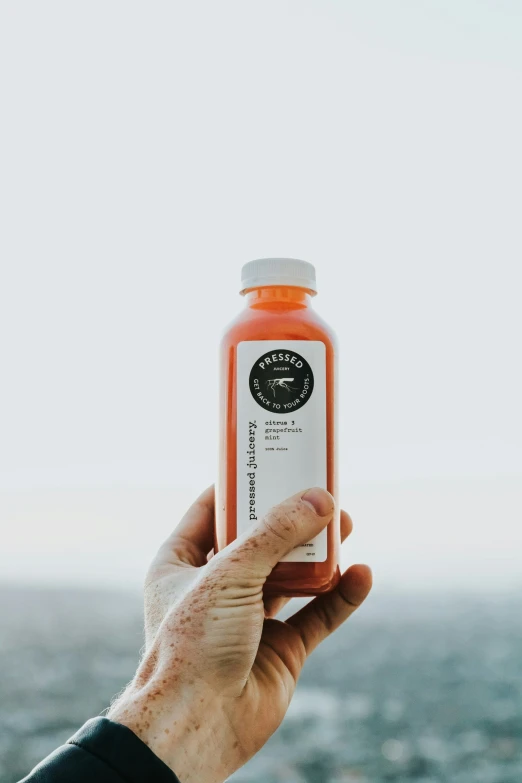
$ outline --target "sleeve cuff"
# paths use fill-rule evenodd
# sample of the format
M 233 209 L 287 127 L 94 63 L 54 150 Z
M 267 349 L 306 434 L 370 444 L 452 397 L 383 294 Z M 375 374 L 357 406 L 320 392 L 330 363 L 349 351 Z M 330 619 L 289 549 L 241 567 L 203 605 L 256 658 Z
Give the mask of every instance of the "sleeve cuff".
M 102 717 L 98 717 L 87 721 L 82 728 L 68 740 L 68 744 L 76 745 L 96 757 L 107 765 L 127 783 L 143 783 L 143 781 L 154 781 L 154 783 L 180 783 L 177 777 L 164 762 L 160 760 L 146 744 L 127 727 Z

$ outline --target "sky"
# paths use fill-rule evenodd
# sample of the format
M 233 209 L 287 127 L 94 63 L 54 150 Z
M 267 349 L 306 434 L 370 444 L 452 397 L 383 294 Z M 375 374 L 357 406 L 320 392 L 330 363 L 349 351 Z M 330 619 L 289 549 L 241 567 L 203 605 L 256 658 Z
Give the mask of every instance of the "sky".
M 313 306 L 333 326 L 340 340 L 340 423 L 341 501 L 354 517 L 355 530 L 342 561 L 371 563 L 377 589 L 505 591 L 522 588 L 521 239 L 522 183 L 522 5 L 514 0 L 257 0 L 136 3 L 110 0 L 81 3 L 4 0 L 0 7 L 0 526 L 0 579 L 27 583 L 137 586 L 151 556 L 198 493 L 216 478 L 218 347 L 221 331 L 244 305 L 238 294 L 241 265 L 254 257 L 301 257 L 316 264 L 319 293 Z

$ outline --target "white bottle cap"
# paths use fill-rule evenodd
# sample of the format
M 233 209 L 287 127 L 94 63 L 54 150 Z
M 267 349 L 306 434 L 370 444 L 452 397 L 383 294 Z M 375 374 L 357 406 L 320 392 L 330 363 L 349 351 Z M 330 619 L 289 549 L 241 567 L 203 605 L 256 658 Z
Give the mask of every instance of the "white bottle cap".
M 241 276 L 241 292 L 242 296 L 250 289 L 262 286 L 292 286 L 307 289 L 313 296 L 317 293 L 315 269 L 311 263 L 302 260 L 287 258 L 264 258 L 248 262 L 242 267 Z

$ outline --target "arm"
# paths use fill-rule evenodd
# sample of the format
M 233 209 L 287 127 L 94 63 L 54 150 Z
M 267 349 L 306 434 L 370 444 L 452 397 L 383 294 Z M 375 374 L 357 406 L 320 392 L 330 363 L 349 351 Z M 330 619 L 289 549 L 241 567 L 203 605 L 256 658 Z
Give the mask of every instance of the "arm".
M 56 750 L 36 767 L 21 783 L 94 783 L 143 783 L 148 780 L 157 783 L 180 783 L 174 773 L 128 728 L 105 718 L 99 717 L 89 721 L 61 747 Z

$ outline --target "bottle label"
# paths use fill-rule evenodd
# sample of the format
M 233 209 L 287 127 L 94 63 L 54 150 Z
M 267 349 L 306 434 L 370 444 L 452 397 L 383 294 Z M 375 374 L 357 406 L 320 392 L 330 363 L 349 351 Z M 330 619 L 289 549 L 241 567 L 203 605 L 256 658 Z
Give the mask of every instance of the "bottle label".
M 326 349 L 322 341 L 287 340 L 241 341 L 237 347 L 237 532 L 238 536 L 259 522 L 271 507 L 292 495 L 313 486 L 327 487 L 326 397 Z M 291 562 L 324 562 L 327 557 L 327 533 L 325 529 L 311 541 L 297 547 L 282 560 Z

